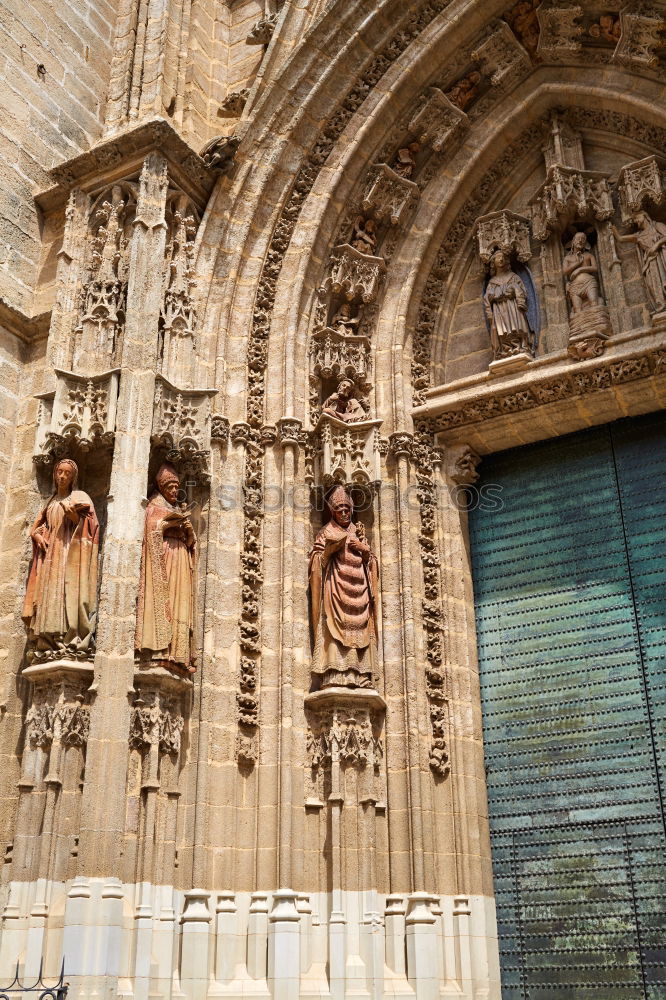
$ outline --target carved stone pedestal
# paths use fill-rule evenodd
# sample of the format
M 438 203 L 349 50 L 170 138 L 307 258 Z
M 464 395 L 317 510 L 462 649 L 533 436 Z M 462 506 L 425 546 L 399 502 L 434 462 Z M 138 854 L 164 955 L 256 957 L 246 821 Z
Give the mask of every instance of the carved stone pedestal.
M 328 488 L 334 484 L 366 486 L 379 482 L 381 478 L 381 466 L 379 446 L 379 430 L 382 420 L 367 420 L 348 423 L 325 414 L 320 419 L 315 429 L 315 481 Z
M 525 368 L 533 359 L 527 352 L 522 352 L 492 361 L 489 365 L 489 374 L 492 376 L 497 376 L 515 373 Z
M 583 360 L 596 357 L 602 354 L 605 348 L 605 343 L 612 332 L 609 313 L 606 307 L 602 305 L 597 305 L 570 316 L 569 324 L 570 332 L 568 347 L 568 355 L 576 360 Z

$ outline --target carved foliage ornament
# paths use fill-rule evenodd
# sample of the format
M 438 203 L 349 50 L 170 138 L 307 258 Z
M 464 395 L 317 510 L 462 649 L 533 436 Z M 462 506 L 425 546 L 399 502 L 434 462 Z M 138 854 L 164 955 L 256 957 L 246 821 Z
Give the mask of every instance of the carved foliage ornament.
M 84 704 L 84 693 L 80 684 L 64 680 L 45 684 L 36 684 L 33 693 L 31 705 L 26 716 L 26 740 L 29 745 L 47 750 L 55 740 L 65 746 L 84 746 L 88 740 L 90 718 L 88 706 Z
M 351 707 L 345 705 L 317 713 L 312 712 L 307 739 L 307 746 L 312 768 L 329 767 L 334 762 L 358 768 L 370 767 L 378 774 L 383 756 L 383 745 L 380 735 L 380 722 L 367 707 Z

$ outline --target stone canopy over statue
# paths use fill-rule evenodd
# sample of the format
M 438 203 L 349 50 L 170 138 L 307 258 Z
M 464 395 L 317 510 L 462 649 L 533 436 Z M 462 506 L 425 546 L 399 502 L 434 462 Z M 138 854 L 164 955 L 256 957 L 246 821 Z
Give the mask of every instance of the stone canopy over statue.
M 53 472 L 54 492 L 33 523 L 31 530 L 33 549 L 22 616 L 27 628 L 32 647 L 28 658 L 38 661 L 58 659 L 91 659 L 94 653 L 94 630 L 96 622 L 99 525 L 92 499 L 84 492 L 77 489 L 78 467 L 70 458 L 56 462 Z
M 311 621 L 314 643 L 312 672 L 319 680 L 319 687 L 343 686 L 355 688 L 373 688 L 377 672 L 377 596 L 378 564 L 365 538 L 363 526 L 352 522 L 353 504 L 347 491 L 341 486 L 334 489 L 326 502 L 331 518 L 317 536 L 309 558 L 309 573 L 311 604 Z
M 188 510 L 182 510 L 177 502 L 180 486 L 178 474 L 171 465 L 163 464 L 156 475 L 157 491 L 151 495 L 146 509 L 135 641 L 135 648 L 141 664 L 165 667 L 177 673 L 188 674 L 194 671 L 193 631 L 195 598 L 194 593 L 196 539 Z

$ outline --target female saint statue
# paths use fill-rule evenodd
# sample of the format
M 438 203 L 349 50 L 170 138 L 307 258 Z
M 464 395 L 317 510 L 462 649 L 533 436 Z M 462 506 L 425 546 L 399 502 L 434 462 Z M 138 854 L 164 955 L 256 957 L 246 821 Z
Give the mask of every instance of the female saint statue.
M 496 251 L 491 258 L 491 275 L 484 294 L 484 308 L 490 331 L 491 342 L 495 360 L 522 353 L 532 354 L 533 333 L 528 322 L 528 305 L 526 288 L 521 277 L 511 269 L 507 255 L 502 251 Z
M 336 488 L 326 502 L 331 518 L 317 536 L 309 558 L 309 574 L 311 601 L 311 621 L 314 638 L 313 673 L 319 676 L 321 687 L 339 686 L 373 688 L 376 671 L 376 602 L 378 571 L 377 561 L 365 539 L 363 527 L 352 523 L 353 501 L 342 486 Z
M 31 534 L 33 549 L 22 616 L 35 647 L 33 657 L 38 660 L 62 658 L 89 659 L 95 653 L 93 636 L 96 620 L 99 525 L 92 499 L 84 492 L 77 489 L 78 471 L 76 463 L 68 458 L 57 462 L 53 470 L 54 492 L 32 525 Z
M 177 503 L 180 485 L 176 471 L 170 464 L 163 464 L 156 475 L 157 491 L 150 496 L 146 510 L 135 640 L 135 647 L 140 661 L 163 666 L 176 672 L 188 674 L 194 671 L 193 638 L 194 608 L 194 579 L 196 539 L 188 510 L 183 510 Z
M 630 242 L 636 244 L 640 253 L 642 274 L 648 294 L 656 311 L 660 311 L 666 308 L 666 225 L 656 221 L 644 210 L 633 214 L 633 220 L 637 228 L 637 232 L 623 236 L 614 228 L 615 238 L 621 242 Z

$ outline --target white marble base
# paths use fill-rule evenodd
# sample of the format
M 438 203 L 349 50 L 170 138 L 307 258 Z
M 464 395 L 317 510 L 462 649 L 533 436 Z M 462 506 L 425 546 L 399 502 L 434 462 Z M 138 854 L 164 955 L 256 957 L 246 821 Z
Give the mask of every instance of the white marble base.
M 0 942 L 0 982 L 12 980 L 17 958 L 26 974 L 44 957 L 44 976 L 57 978 L 64 954 L 66 979 L 70 984 L 69 1000 L 86 1000 L 113 995 L 131 1000 L 198 1000 L 260 998 L 292 1000 L 356 997 L 431 1000 L 449 996 L 465 1000 L 500 999 L 499 970 L 494 901 L 489 897 L 440 896 L 423 893 L 385 897 L 374 893 L 368 910 L 369 893 L 337 892 L 335 921 L 329 922 L 333 902 L 329 894 L 306 894 L 289 891 L 240 893 L 195 889 L 184 893 L 167 886 L 123 885 L 117 880 L 77 878 L 66 884 L 11 883 L 3 888 L 4 904 Z M 38 898 L 48 900 L 46 913 L 36 917 L 33 911 Z

